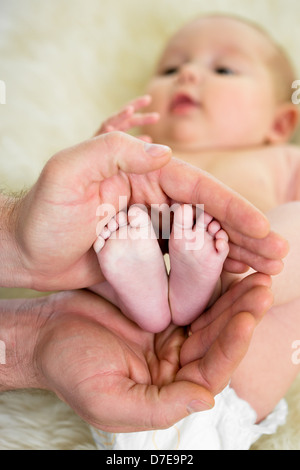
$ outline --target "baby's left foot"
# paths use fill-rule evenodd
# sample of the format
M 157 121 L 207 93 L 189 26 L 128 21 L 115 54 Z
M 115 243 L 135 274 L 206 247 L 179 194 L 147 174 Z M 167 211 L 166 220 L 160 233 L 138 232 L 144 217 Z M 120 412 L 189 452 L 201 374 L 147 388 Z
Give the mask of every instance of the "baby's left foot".
M 229 252 L 228 237 L 225 231 L 221 229 L 220 224 L 210 216 L 203 211 L 194 224 L 194 216 L 192 207 L 188 205 L 181 205 L 174 214 L 174 222 L 169 244 L 170 265 L 169 288 L 169 298 L 173 323 L 180 325 L 187 325 L 197 318 L 206 308 L 215 290 L 222 271 L 224 262 Z

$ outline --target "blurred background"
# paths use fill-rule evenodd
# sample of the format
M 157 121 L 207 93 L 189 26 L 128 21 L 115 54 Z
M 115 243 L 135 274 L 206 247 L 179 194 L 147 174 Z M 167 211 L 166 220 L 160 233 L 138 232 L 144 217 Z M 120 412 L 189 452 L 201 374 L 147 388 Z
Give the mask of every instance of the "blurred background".
M 35 181 L 45 161 L 56 152 L 92 135 L 103 119 L 131 99 L 144 92 L 144 86 L 168 37 L 184 23 L 197 15 L 207 12 L 226 12 L 237 14 L 250 19 L 262 26 L 283 46 L 299 70 L 300 30 L 298 26 L 300 14 L 300 3 L 296 0 L 188 0 L 53 0 L 1 0 L 0 11 L 0 79 L 6 83 L 6 104 L 0 105 L 0 184 L 12 190 L 19 190 Z

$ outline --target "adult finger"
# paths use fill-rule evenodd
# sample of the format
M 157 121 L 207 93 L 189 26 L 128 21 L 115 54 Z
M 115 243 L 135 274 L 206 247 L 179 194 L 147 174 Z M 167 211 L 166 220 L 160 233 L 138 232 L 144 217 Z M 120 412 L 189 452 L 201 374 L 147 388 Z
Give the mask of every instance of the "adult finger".
M 256 320 L 250 313 L 242 312 L 233 317 L 203 357 L 187 364 L 178 372 L 177 376 L 179 380 L 193 381 L 211 392 L 214 396 L 222 391 L 229 382 L 232 375 L 248 351 L 252 336 L 256 326 Z
M 196 330 L 185 342 L 181 350 L 181 364 L 183 365 L 198 359 L 204 357 L 219 336 L 229 323 L 233 317 L 241 312 L 246 311 L 246 307 L 250 308 L 248 312 L 252 315 L 257 325 L 259 323 L 267 310 L 269 310 L 273 302 L 273 296 L 270 290 L 262 286 L 257 286 L 235 301 L 233 305 L 229 307 L 211 323 L 209 324 L 203 329 Z M 253 305 L 250 304 L 253 299 Z
M 269 294 L 272 283 L 271 277 L 261 273 L 253 273 L 235 283 L 204 313 L 199 316 L 191 325 L 191 330 L 193 333 L 200 329 L 204 328 L 215 321 L 218 317 L 223 316 L 225 312 L 229 309 L 234 312 L 234 314 L 244 311 L 250 311 L 249 307 L 253 309 L 251 313 L 256 314 L 257 311 L 261 311 L 261 300 L 253 299 L 247 304 L 247 294 L 251 293 L 258 288 L 263 287 L 268 302 L 269 300 Z M 243 302 L 243 307 L 240 309 L 241 301 Z
M 214 405 L 214 398 L 210 392 L 197 384 L 181 381 L 175 382 L 164 386 L 160 388 L 153 385 L 136 384 L 131 379 L 113 377 L 112 380 L 115 383 L 109 384 L 110 394 L 103 396 L 99 393 L 99 400 L 101 403 L 101 410 L 98 420 L 93 420 L 92 425 L 108 432 L 135 432 L 153 429 L 166 429 L 193 412 L 205 411 L 211 409 Z M 118 389 L 118 394 L 113 392 Z
M 233 229 L 239 234 L 241 233 L 246 235 L 250 238 L 264 238 L 270 233 L 270 226 L 268 220 L 262 213 L 246 200 L 205 171 L 200 170 L 174 158 L 171 164 L 166 167 L 161 173 L 160 178 L 160 184 L 168 196 L 177 201 L 192 204 L 205 204 L 205 211 L 214 217 L 221 223 L 226 223 L 227 229 Z
M 257 271 L 272 275 L 275 275 L 281 272 L 283 265 L 280 258 L 284 258 L 288 254 L 289 246 L 287 241 L 279 235 L 271 231 L 267 238 L 256 240 L 246 235 L 238 234 L 232 230 L 231 235 L 230 251 L 229 254 L 230 259 L 238 261 L 243 260 L 243 262 L 249 264 L 250 261 L 255 264 L 255 268 Z M 272 246 L 272 250 L 270 250 L 270 245 Z
M 204 204 L 205 211 L 217 219 L 226 230 L 230 239 L 237 248 L 229 257 L 264 272 L 263 265 L 266 259 L 276 260 L 285 256 L 288 250 L 287 243 L 283 238 L 274 233 L 270 233 L 270 224 L 267 218 L 256 208 L 246 200 L 209 174 L 173 158 L 170 164 L 160 170 L 159 181 L 162 190 L 172 199 L 184 203 L 195 204 Z M 267 266 L 269 274 L 278 273 L 282 265 L 275 262 Z
M 59 153 L 51 160 L 56 159 L 61 167 L 64 162 L 70 163 L 69 172 L 75 172 L 83 177 L 81 178 L 88 179 L 89 183 L 100 181 L 113 176 L 121 170 L 127 173 L 141 174 L 157 170 L 169 162 L 172 153 L 169 147 L 162 145 L 147 143 L 125 133 L 116 131 L 108 134 L 101 135 L 86 141 L 70 149 Z

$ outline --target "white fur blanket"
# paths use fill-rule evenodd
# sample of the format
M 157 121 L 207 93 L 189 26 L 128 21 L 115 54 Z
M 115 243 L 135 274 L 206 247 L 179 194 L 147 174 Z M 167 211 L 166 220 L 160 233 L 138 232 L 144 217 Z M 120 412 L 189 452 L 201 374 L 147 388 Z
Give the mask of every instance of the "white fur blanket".
M 209 0 L 185 0 L 65 0 L 1 0 L 0 11 L 0 86 L 0 94 L 0 186 L 14 190 L 20 190 L 34 182 L 46 160 L 57 151 L 72 145 L 92 135 L 102 120 L 132 98 L 142 93 L 158 54 L 167 37 L 184 22 L 198 14 L 213 11 L 231 12 L 243 15 L 263 25 L 287 49 L 300 72 L 298 57 L 300 4 L 298 0 Z M 36 391 L 19 391 L 0 394 L 0 449 L 95 449 L 89 427 L 51 393 Z M 274 435 L 261 438 L 252 449 L 300 449 L 300 377 L 294 384 L 287 395 L 290 411 L 287 424 Z M 0 290 L 0 297 L 23 295 L 35 295 L 31 293 Z

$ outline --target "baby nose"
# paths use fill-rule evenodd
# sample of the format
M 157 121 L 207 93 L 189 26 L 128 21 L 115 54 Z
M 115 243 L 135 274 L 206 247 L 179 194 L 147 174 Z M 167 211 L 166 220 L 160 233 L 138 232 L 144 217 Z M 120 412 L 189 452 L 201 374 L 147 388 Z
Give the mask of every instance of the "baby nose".
M 180 72 L 178 78 L 179 82 L 183 83 L 188 82 L 200 82 L 203 75 L 202 70 L 201 72 L 200 67 L 195 64 L 191 63 L 186 63 L 181 67 Z

